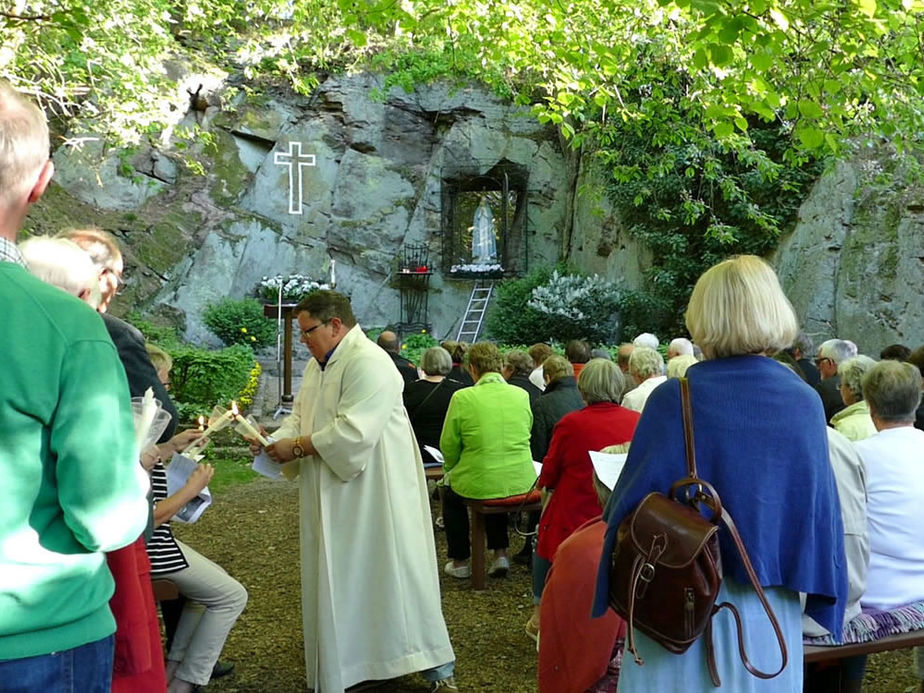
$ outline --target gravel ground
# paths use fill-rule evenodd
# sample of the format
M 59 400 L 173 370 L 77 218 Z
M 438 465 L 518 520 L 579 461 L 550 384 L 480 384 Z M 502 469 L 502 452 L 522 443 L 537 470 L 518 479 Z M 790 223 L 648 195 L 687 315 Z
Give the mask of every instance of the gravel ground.
M 176 534 L 222 566 L 245 585 L 250 595 L 248 606 L 229 636 L 222 659 L 236 663 L 235 674 L 211 683 L 209 691 L 285 693 L 305 690 L 298 562 L 297 488 L 295 484 L 262 480 L 232 487 L 217 494 L 213 505 L 194 526 L 175 526 Z M 486 592 L 472 592 L 469 581 L 457 580 L 441 575 L 444 613 L 457 658 L 456 677 L 462 691 L 526 693 L 537 691 L 535 647 L 522 630 L 532 607 L 528 569 L 515 565 L 505 580 L 490 580 Z M 911 651 L 872 656 L 863 688 L 868 693 L 910 693 L 918 690 L 911 672 Z M 429 688 L 419 675 L 410 675 L 379 686 L 378 693 L 422 693 Z M 445 540 L 442 532 L 436 534 L 439 566 L 445 562 Z M 511 551 L 517 551 L 523 542 L 511 532 Z

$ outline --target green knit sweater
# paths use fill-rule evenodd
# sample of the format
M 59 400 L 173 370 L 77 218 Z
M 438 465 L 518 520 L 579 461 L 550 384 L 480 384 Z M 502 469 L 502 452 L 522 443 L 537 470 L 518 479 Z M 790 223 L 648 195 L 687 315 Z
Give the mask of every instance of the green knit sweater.
M 0 543 L 0 660 L 22 658 L 69 649 L 106 637 L 116 629 L 108 604 L 114 585 L 103 553 L 131 543 L 144 529 L 147 517 L 144 477 L 140 474 L 126 379 L 114 347 L 98 315 L 81 301 L 37 280 L 16 264 L 0 261 L 0 308 L 3 318 L 0 334 Z

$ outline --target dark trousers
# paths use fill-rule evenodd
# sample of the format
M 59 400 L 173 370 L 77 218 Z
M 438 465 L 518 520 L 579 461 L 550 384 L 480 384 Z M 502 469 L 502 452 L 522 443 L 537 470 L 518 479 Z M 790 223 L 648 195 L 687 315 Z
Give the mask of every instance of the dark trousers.
M 459 561 L 467 560 L 471 554 L 469 517 L 467 508 L 462 497 L 448 487 L 443 487 L 442 498 L 442 511 L 447 541 L 449 558 Z M 487 547 L 492 550 L 506 549 L 509 544 L 507 529 L 507 513 L 485 515 L 485 531 L 487 539 Z

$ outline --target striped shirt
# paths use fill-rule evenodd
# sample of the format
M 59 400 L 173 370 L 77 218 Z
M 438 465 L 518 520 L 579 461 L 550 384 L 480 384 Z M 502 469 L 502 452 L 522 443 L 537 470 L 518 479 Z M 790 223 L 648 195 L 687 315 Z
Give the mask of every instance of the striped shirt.
M 151 566 L 151 572 L 152 576 L 175 572 L 189 566 L 173 535 L 168 521 L 162 524 L 154 530 L 151 540 L 147 543 L 147 550 Z M 166 469 L 162 462 L 157 462 L 151 471 L 152 491 L 155 508 L 158 502 L 167 498 L 168 491 Z

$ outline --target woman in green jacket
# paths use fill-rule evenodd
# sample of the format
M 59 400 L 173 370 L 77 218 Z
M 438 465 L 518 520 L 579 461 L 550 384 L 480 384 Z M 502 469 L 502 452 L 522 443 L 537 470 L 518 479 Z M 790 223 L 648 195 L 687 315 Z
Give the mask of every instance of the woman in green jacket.
M 536 478 L 530 451 L 530 434 L 532 419 L 527 392 L 508 384 L 500 373 L 503 364 L 500 352 L 493 343 L 477 343 L 468 351 L 468 367 L 476 386 L 457 391 L 452 397 L 441 434 L 440 446 L 444 459 L 443 515 L 450 561 L 444 571 L 453 577 L 466 578 L 471 575 L 468 561 L 471 553 L 468 516 L 464 499 L 503 498 L 528 492 Z M 509 569 L 508 554 L 507 514 L 486 515 L 485 522 L 488 548 L 495 552 L 489 575 L 503 578 Z

